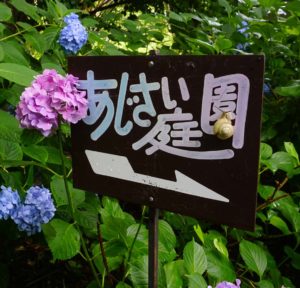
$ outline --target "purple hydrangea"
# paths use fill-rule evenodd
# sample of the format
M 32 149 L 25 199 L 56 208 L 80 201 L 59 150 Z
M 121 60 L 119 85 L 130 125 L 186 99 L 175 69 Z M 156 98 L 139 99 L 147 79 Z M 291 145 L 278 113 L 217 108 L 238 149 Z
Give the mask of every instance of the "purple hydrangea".
M 60 44 L 67 53 L 77 53 L 86 42 L 87 42 L 88 34 L 85 28 L 81 23 L 79 20 L 79 16 L 74 13 L 71 13 L 64 18 L 64 21 L 67 25 L 61 30 L 58 42 L 60 43 Z
M 229 282 L 224 281 L 219 283 L 215 288 L 240 288 L 241 281 L 238 279 L 236 279 L 236 284 Z M 208 286 L 208 288 L 212 288 L 212 286 Z
M 87 115 L 88 102 L 85 96 L 85 92 L 77 90 L 78 78 L 71 75 L 64 77 L 53 70 L 46 69 L 42 74 L 38 75 L 32 83 L 30 87 L 27 87 L 21 96 L 20 101 L 16 109 L 16 117 L 20 122 L 21 126 L 24 128 L 38 129 L 44 136 L 48 136 L 53 133 L 58 126 L 58 118 L 60 115 L 64 121 L 71 123 L 76 123 Z
M 2 185 L 1 187 L 0 194 L 0 219 L 3 219 L 7 220 L 14 212 L 17 209 L 20 204 L 20 198 L 18 192 L 11 189 L 11 187 L 6 187 Z
M 49 190 L 43 187 L 33 186 L 27 192 L 24 204 L 20 205 L 17 210 L 13 213 L 12 218 L 17 225 L 19 230 L 27 232 L 28 235 L 31 235 L 41 231 L 41 225 L 47 223 L 52 219 L 54 215 L 56 210 Z

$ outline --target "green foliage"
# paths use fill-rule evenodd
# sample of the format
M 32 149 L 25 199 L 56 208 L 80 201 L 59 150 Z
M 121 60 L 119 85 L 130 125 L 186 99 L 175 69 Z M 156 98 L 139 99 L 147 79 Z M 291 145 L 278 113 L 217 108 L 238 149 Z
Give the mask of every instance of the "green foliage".
M 46 138 L 35 131 L 21 129 L 17 120 L 11 115 L 24 88 L 29 85 L 36 75 L 45 69 L 54 69 L 63 74 L 67 71 L 66 55 L 57 42 L 58 36 L 63 24 L 63 17 L 73 11 L 77 12 L 89 33 L 88 43 L 80 50 L 79 55 L 148 55 L 150 50 L 159 50 L 161 55 L 252 54 L 264 54 L 266 58 L 264 101 L 258 194 L 256 231 L 252 232 L 200 222 L 195 219 L 165 211 L 159 222 L 159 287 L 182 288 L 206 287 L 225 280 L 233 281 L 237 278 L 241 279 L 244 287 L 276 288 L 281 287 L 296 287 L 299 280 L 300 258 L 299 250 L 300 240 L 299 181 L 300 167 L 299 156 L 300 134 L 299 130 L 300 62 L 300 8 L 299 1 L 268 0 L 250 1 L 223 0 L 213 1 L 204 0 L 190 1 L 128 1 L 124 5 L 119 1 L 37 1 L 11 0 L 0 3 L 0 185 L 6 185 L 23 192 L 32 185 L 43 185 L 50 188 L 57 208 L 56 216 L 51 222 L 43 226 L 43 239 L 31 237 L 38 246 L 49 247 L 53 261 L 62 260 L 70 265 L 70 259 L 79 265 L 92 265 L 107 287 L 148 287 L 148 245 L 147 208 L 134 213 L 117 200 L 73 188 L 69 138 L 71 127 L 63 126 L 64 156 L 68 186 L 75 213 L 70 213 L 70 201 L 64 182 L 61 156 L 56 135 Z M 12 269 L 10 256 L 6 251 L 17 252 L 14 241 L 4 241 L 1 234 L 0 275 L 0 286 L 9 287 L 9 273 Z M 20 243 L 28 243 L 24 234 L 15 232 Z M 99 287 L 96 281 L 90 283 L 89 287 Z M 87 262 L 85 251 L 92 257 Z M 5 223 L 5 229 L 12 223 Z M 99 244 L 103 244 L 104 254 Z M 69 266 L 68 271 L 76 269 Z M 93 276 L 87 275 L 90 281 Z
M 80 252 L 80 237 L 79 233 L 76 229 L 73 224 L 70 224 L 62 220 L 58 219 L 54 219 L 50 223 L 43 225 L 43 230 L 44 234 L 52 253 L 54 259 L 60 260 L 64 260 L 69 259 L 73 257 Z
M 267 257 L 263 249 L 257 245 L 248 241 L 244 240 L 240 242 L 240 252 L 242 257 L 248 268 L 258 274 L 261 279 L 263 275 L 267 266 Z

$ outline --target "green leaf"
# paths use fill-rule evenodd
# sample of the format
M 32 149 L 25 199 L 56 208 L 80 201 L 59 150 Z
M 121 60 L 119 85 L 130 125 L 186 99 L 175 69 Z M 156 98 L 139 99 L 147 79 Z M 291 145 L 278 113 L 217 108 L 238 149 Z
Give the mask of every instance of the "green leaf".
M 20 134 L 18 130 L 11 129 L 12 125 L 3 126 L 6 124 L 4 124 L 5 118 L 1 119 L 1 115 L 0 118 L 3 122 L 0 125 L 0 159 L 3 160 L 21 160 L 23 156 L 22 150 L 20 145 L 19 144 L 20 138 Z
M 140 229 L 135 241 L 132 252 L 132 258 L 134 257 L 138 257 L 144 255 L 148 255 L 148 231 L 145 226 L 146 225 L 141 225 Z M 133 224 L 127 228 L 127 237 L 126 242 L 129 248 L 132 244 L 136 235 L 137 231 L 139 227 L 139 224 Z M 159 255 L 159 257 L 161 256 L 163 255 Z
M 265 200 L 266 200 L 271 197 L 274 192 L 275 188 L 272 186 L 265 185 L 259 184 L 258 187 L 258 191 L 260 196 Z
M 260 158 L 263 159 L 267 159 L 271 157 L 273 152 L 271 146 L 265 143 L 261 143 L 260 146 Z
M 48 154 L 48 156 L 47 163 L 59 165 L 61 165 L 61 159 L 59 149 L 56 148 L 51 146 L 43 146 L 47 152 Z
M 295 97 L 300 97 L 300 85 L 293 85 L 291 86 L 279 87 L 275 89 L 275 92 L 282 96 Z
M 134 262 L 133 260 L 130 264 L 130 277 L 134 287 L 139 288 L 148 288 L 148 256 L 141 256 L 143 257 L 136 258 Z
M 254 272 L 255 272 L 261 279 L 263 275 L 267 266 L 267 259 L 266 252 L 259 246 L 246 240 L 242 240 L 240 243 L 240 252 L 243 259 L 249 269 Z
M 2 62 L 4 58 L 5 54 L 4 50 L 1 44 L 0 46 L 0 62 Z
M 127 236 L 129 240 L 133 240 L 136 235 L 138 229 L 140 225 L 141 224 L 136 223 L 131 225 L 130 225 L 127 230 Z M 145 226 L 146 225 L 141 225 L 139 232 L 136 239 L 144 242 L 147 243 L 148 239 L 148 231 Z
M 10 141 L 11 140 L 19 141 L 20 137 L 19 137 L 22 131 L 23 130 L 19 127 L 19 123 L 17 119 L 13 116 L 7 112 L 6 112 L 1 109 L 0 110 L 0 127 L 2 126 L 5 130 L 5 128 L 15 133 L 15 136 L 11 136 L 14 138 L 9 138 Z M 8 140 L 7 138 L 4 139 L 6 139 Z M 1 137 L 1 133 L 0 135 Z
M 96 231 L 97 227 L 98 218 L 97 215 L 97 211 L 94 211 L 88 204 L 84 203 L 83 203 L 76 209 L 75 214 L 75 219 L 78 224 L 83 227 L 87 229 Z
M 236 279 L 236 275 L 232 263 L 223 255 L 217 251 L 212 249 L 209 249 L 205 250 L 207 258 L 208 267 L 207 268 L 208 275 L 209 275 L 214 278 L 219 282 L 220 281 L 227 281 L 232 282 Z
M 0 43 L 0 47 L 2 47 L 4 51 L 4 57 L 3 61 L 7 63 L 14 63 L 26 66 L 29 66 L 29 62 L 25 53 L 23 47 L 21 47 L 17 41 L 10 41 L 8 42 L 2 42 Z
M 16 84 L 13 84 L 12 86 L 6 89 L 0 89 L 0 93 L 8 103 L 14 106 L 17 106 L 20 100 L 20 97 L 24 89 L 24 87 Z M 28 131 L 30 130 L 25 129 Z M 24 129 L 23 131 L 25 131 Z
M 38 131 L 37 130 L 29 129 L 24 129 L 22 130 L 21 139 L 21 143 L 26 146 L 27 146 L 40 143 L 45 137 Z
M 229 3 L 227 2 L 229 1 L 223 0 L 218 0 L 219 5 L 220 5 L 225 8 L 226 12 L 230 15 L 232 11 L 232 9 Z
M 125 257 L 125 256 L 128 251 L 128 250 L 124 242 L 120 239 L 113 239 L 106 242 L 104 242 L 104 250 L 107 256 L 110 257 L 122 256 Z
M 100 22 L 96 20 L 97 18 L 95 19 L 91 17 L 87 17 L 83 19 L 82 18 L 81 22 L 84 27 L 93 27 L 97 25 Z
M 218 37 L 215 44 L 218 50 L 221 51 L 226 50 L 232 47 L 232 43 L 231 40 L 224 38 L 224 36 L 219 36 L 221 37 Z
M 7 21 L 11 18 L 12 14 L 11 9 L 4 3 L 0 3 L 0 21 Z
M 171 262 L 164 265 L 164 269 L 166 277 L 166 281 L 167 285 L 166 288 L 179 288 L 183 287 L 183 278 L 182 280 L 183 272 L 183 261 L 181 260 L 177 260 L 172 262 Z
M 205 280 L 201 274 L 197 273 L 194 273 L 190 275 L 185 275 L 188 279 L 188 288 L 194 288 L 207 287 L 207 284 Z
M 286 6 L 287 9 L 291 12 L 297 15 L 298 16 L 300 16 L 300 9 L 299 0 L 295 0 L 293 1 L 288 1 L 287 5 Z
M 165 263 L 169 262 L 175 259 L 177 255 L 175 249 L 170 250 L 166 248 L 164 244 L 162 244 L 159 240 L 158 254 L 160 263 L 164 264 Z
M 267 280 L 263 280 L 259 282 L 258 285 L 259 288 L 274 288 L 274 285 L 272 284 L 273 283 Z
M 46 163 L 46 162 L 48 158 L 48 153 L 46 149 L 42 146 L 36 145 L 32 145 L 28 146 L 23 146 L 22 149 L 25 155 L 29 156 L 29 157 L 42 163 Z
M 4 78 L 12 82 L 25 86 L 29 86 L 32 81 L 34 80 L 34 75 L 35 77 L 38 73 L 22 65 L 11 63 L 0 63 L 0 77 Z
M 204 235 L 200 225 L 198 224 L 196 225 L 194 225 L 194 230 L 200 240 L 201 240 L 202 244 L 204 244 Z
M 120 56 L 125 55 L 122 51 L 119 50 L 119 48 L 112 44 L 108 42 L 106 42 L 104 48 L 103 46 L 103 51 L 109 55 L 115 56 L 120 55 Z
M 104 208 L 101 212 L 103 218 L 108 215 L 111 216 L 124 219 L 125 218 L 125 214 L 122 209 L 117 199 L 105 196 L 102 199 L 102 203 Z M 103 221 L 105 222 L 105 218 Z
M 118 288 L 130 288 L 132 287 L 123 282 L 118 282 L 117 286 L 115 287 Z
M 52 44 L 56 42 L 55 41 L 57 37 L 60 30 L 60 28 L 58 27 L 47 27 L 42 33 L 41 35 L 45 43 L 47 43 L 47 45 L 46 50 L 50 49 Z
M 159 228 L 158 226 L 159 233 L 159 242 L 160 242 L 165 246 L 168 251 L 170 251 L 174 249 L 176 244 L 176 237 L 174 232 L 172 228 L 167 222 L 163 220 L 159 220 Z
M 103 274 L 105 270 L 105 268 L 103 262 L 103 258 L 100 250 L 99 243 L 97 243 L 94 247 L 92 251 L 93 253 L 93 259 L 96 266 L 100 273 Z M 123 256 L 122 258 L 119 254 L 118 256 L 112 257 L 106 257 L 107 262 L 109 271 L 113 271 L 119 268 L 123 261 Z
M 299 164 L 299 156 L 295 148 L 293 143 L 291 142 L 284 142 L 285 149 L 287 152 L 288 153 L 296 159 Z
M 59 74 L 64 75 L 66 74 L 62 67 L 60 67 L 62 66 L 55 63 L 49 62 L 42 62 L 41 65 L 44 71 L 44 69 L 55 69 Z
M 21 31 L 24 32 L 31 32 L 38 33 L 38 31 L 35 27 L 31 25 L 26 22 L 18 21 L 16 24 L 25 30 Z
M 30 53 L 35 59 L 39 60 L 42 56 L 46 49 L 47 45 L 46 41 L 40 33 L 27 33 L 23 36 L 26 41 L 25 45 L 30 52 Z
M 50 182 L 51 191 L 55 200 L 57 208 L 58 207 L 64 205 L 68 205 L 68 200 L 65 188 L 64 179 L 57 176 L 53 176 L 52 179 L 51 184 Z M 85 200 L 85 192 L 82 190 L 73 188 L 73 187 L 72 183 L 68 181 L 68 187 L 70 192 L 72 196 L 74 206 L 76 207 L 80 204 Z
M 169 15 L 170 19 L 174 20 L 178 22 L 183 22 L 184 24 L 185 20 L 181 15 L 180 15 L 172 11 L 170 11 Z
M 14 142 L 8 141 L 1 139 L 0 140 L 0 159 L 3 160 L 21 160 L 23 155 L 22 152 L 22 150 L 19 144 Z
M 37 13 L 38 8 L 36 6 L 29 4 L 24 0 L 10 0 L 11 3 L 16 9 L 30 17 L 36 21 L 39 21 L 40 19 L 39 15 Z
M 63 260 L 70 259 L 76 255 L 80 252 L 80 237 L 79 233 L 76 229 L 73 224 L 70 224 L 62 220 L 58 219 L 54 219 L 47 224 L 44 224 L 42 228 L 46 239 L 54 259 Z
M 127 243 L 128 240 L 127 237 L 127 229 L 132 223 L 128 223 L 127 219 L 118 218 L 110 216 L 111 217 L 106 217 L 104 224 L 101 225 L 101 229 L 103 238 L 107 240 L 114 239 L 122 239 L 128 246 L 133 242 Z
M 214 247 L 222 254 L 227 258 L 229 257 L 228 251 L 224 243 L 220 239 L 216 238 L 213 241 Z
M 203 248 L 197 243 L 193 240 L 186 244 L 186 245 L 183 252 L 184 266 L 188 274 L 191 274 L 198 273 L 201 275 L 204 273 L 207 268 L 207 259 Z
M 287 194 L 280 191 L 278 191 L 275 196 L 275 197 L 286 196 L 288 197 L 286 197 L 277 201 L 273 204 L 272 204 L 275 209 L 280 211 L 285 218 L 289 221 L 293 228 L 295 232 L 300 232 L 300 220 L 299 205 L 298 205 L 293 201 L 292 197 L 288 196 Z
M 285 246 L 284 249 L 285 252 L 291 260 L 291 263 L 294 268 L 298 270 L 300 270 L 300 253 L 295 252 L 291 247 L 287 246 Z
M 290 232 L 290 231 L 287 224 L 279 217 L 275 215 L 273 215 L 270 219 L 270 224 L 277 228 L 284 234 L 289 234 Z
M 55 2 L 55 7 L 58 12 L 60 16 L 66 16 L 68 14 L 68 10 L 66 6 L 61 2 L 57 0 Z M 75 11 L 74 11 L 75 13 L 77 12 Z
M 290 172 L 291 173 L 293 169 L 297 166 L 296 159 L 286 152 L 281 151 L 273 154 L 270 159 L 266 162 L 267 164 L 273 172 L 276 172 L 278 170 L 282 170 L 288 173 Z

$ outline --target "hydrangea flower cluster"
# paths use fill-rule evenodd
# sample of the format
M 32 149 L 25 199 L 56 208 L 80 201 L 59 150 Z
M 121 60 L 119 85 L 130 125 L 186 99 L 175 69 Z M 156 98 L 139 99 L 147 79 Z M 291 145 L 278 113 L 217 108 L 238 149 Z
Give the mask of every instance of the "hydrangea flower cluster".
M 26 197 L 24 203 L 21 203 L 19 195 L 17 191 L 13 191 L 10 187 L 7 188 L 1 185 L 0 200 L 0 219 L 6 219 L 11 218 L 17 225 L 19 230 L 27 232 L 28 235 L 32 235 L 36 233 L 41 231 L 41 225 L 49 222 L 54 216 L 56 210 L 49 190 L 43 187 L 34 186 L 30 188 L 27 192 Z
M 215 288 L 240 288 L 241 281 L 238 279 L 236 279 L 236 284 L 229 282 L 224 281 L 219 283 Z M 212 288 L 212 286 L 208 286 L 208 288 Z
M 16 209 L 20 204 L 20 198 L 18 192 L 11 189 L 11 187 L 6 188 L 6 187 L 2 185 L 1 187 L 0 196 L 0 219 L 4 219 L 6 220 L 11 217 L 14 212 Z
M 87 32 L 85 28 L 81 23 L 77 14 L 73 13 L 70 14 L 64 17 L 64 21 L 67 25 L 62 29 L 60 33 L 59 40 L 58 40 L 60 44 L 64 49 L 67 53 L 77 53 L 77 51 L 81 49 L 81 48 L 87 41 L 88 36 Z
M 43 73 L 37 76 L 31 84 L 31 86 L 26 88 L 21 95 L 20 102 L 16 109 L 16 116 L 23 128 L 31 128 L 39 130 L 44 136 L 49 136 L 58 126 L 58 117 L 60 117 L 67 122 L 72 123 L 76 123 L 87 115 L 88 102 L 86 98 L 85 99 L 86 92 L 77 90 L 78 82 L 78 78 L 71 75 L 64 77 L 56 72 L 55 70 L 46 69 Z
M 249 35 L 250 34 L 246 33 L 249 28 L 249 25 L 247 21 L 242 21 L 241 24 L 240 28 L 238 29 L 238 33 L 239 32 L 245 36 L 246 39 L 247 37 L 248 39 Z M 237 44 L 236 48 L 243 51 L 246 51 L 250 44 L 246 42 L 247 43 L 241 43 Z

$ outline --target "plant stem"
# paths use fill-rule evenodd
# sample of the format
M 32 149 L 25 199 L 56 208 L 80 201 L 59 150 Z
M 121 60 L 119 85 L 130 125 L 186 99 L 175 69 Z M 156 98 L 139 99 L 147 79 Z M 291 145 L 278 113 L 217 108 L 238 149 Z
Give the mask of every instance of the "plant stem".
M 65 165 L 63 147 L 63 143 L 61 127 L 61 122 L 59 119 L 58 128 L 58 133 L 59 147 L 62 166 L 63 172 L 64 183 L 68 201 L 71 216 L 73 220 L 74 222 L 75 220 L 75 211 L 72 196 L 70 192 L 67 180 L 66 168 Z M 84 255 L 88 262 L 92 271 L 94 277 L 96 281 L 99 288 L 101 288 L 102 287 L 92 260 L 90 257 L 83 235 L 79 226 L 75 223 L 76 227 L 79 233 L 82 245 Z
M 107 259 L 104 248 L 102 235 L 101 231 L 101 227 L 100 226 L 101 222 L 99 218 L 98 221 L 97 226 L 98 240 L 102 257 L 103 262 L 105 269 L 106 272 L 111 285 L 112 287 L 113 285 L 113 279 L 111 273 L 110 275 Z
M 68 187 L 66 170 L 64 158 L 63 145 L 62 135 L 61 128 L 61 124 L 59 120 L 58 134 L 59 144 L 59 149 L 60 153 L 61 161 L 62 166 L 64 183 L 66 192 L 71 215 L 73 220 L 75 219 L 75 211 L 72 197 Z
M 130 262 L 132 254 L 132 253 L 134 246 L 135 243 L 141 228 L 143 224 L 146 210 L 146 206 L 143 206 L 142 214 L 140 223 L 139 224 L 138 228 L 135 235 L 130 247 L 128 254 L 128 256 L 125 262 L 125 269 L 127 269 L 126 265 Z M 122 281 L 124 281 L 126 277 L 127 273 L 125 273 L 123 278 Z
M 38 24 L 36 25 L 23 30 L 17 32 L 13 34 L 7 36 L 0 39 L 0 42 L 14 37 L 24 33 L 27 31 L 32 30 L 30 29 L 36 28 L 42 26 L 51 26 L 51 24 Z

